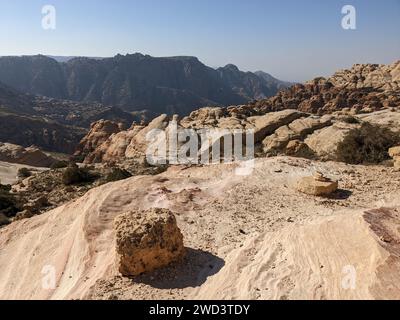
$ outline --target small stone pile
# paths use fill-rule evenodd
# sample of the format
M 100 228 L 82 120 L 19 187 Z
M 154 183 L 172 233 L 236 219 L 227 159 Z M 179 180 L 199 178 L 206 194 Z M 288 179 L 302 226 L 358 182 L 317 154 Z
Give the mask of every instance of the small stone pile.
M 311 195 L 320 196 L 324 196 L 334 193 L 338 188 L 338 182 L 330 179 L 326 177 L 320 172 L 316 172 L 313 176 L 305 177 L 301 178 L 297 184 L 297 190 L 303 193 Z

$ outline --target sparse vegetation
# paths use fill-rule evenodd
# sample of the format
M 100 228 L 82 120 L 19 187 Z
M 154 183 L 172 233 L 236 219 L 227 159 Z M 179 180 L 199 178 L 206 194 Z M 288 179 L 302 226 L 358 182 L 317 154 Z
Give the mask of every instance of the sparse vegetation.
M 351 164 L 372 164 L 380 163 L 386 160 L 390 159 L 388 152 L 389 148 L 399 143 L 400 139 L 399 135 L 394 133 L 390 129 L 367 123 L 363 123 L 359 129 L 352 130 L 338 146 L 337 153 L 337 160 L 343 162 Z
M 82 154 L 78 155 L 74 155 L 72 158 L 73 160 L 74 161 L 78 163 L 83 163 L 85 159 L 86 155 L 87 154 Z
M 68 162 L 66 161 L 57 161 L 53 163 L 50 168 L 54 170 L 57 169 L 65 168 L 68 167 Z
M 106 181 L 109 182 L 117 181 L 126 179 L 132 177 L 132 174 L 128 171 L 127 170 L 116 167 L 117 168 L 113 168 L 111 172 L 106 176 Z
M 17 199 L 10 193 L 11 187 L 10 185 L 1 185 L 0 183 L 0 213 L 4 214 L 7 217 L 13 217 L 19 211 Z
M 75 165 L 76 166 L 70 166 L 63 172 L 62 181 L 64 185 L 68 185 L 81 184 L 89 183 L 96 179 L 96 176 L 90 172 L 91 171 L 86 168 L 79 168 L 79 167 Z
M 343 122 L 350 124 L 356 124 L 360 123 L 360 120 L 353 116 L 347 115 L 348 116 L 343 116 L 339 119 Z
M 32 174 L 32 173 L 29 169 L 24 167 L 19 169 L 17 174 L 19 178 L 27 178 L 31 176 Z

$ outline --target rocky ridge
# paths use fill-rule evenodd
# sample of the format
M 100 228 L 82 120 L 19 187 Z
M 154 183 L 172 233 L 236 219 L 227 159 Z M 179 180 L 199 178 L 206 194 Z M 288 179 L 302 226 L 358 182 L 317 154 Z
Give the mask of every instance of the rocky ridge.
M 50 167 L 57 160 L 47 155 L 38 149 L 39 148 L 31 147 L 25 148 L 21 146 L 8 143 L 4 143 L 0 142 L 0 161 L 21 164 L 37 167 Z
M 204 108 L 194 112 L 189 116 L 178 121 L 178 125 L 182 128 L 195 129 L 224 129 L 233 130 L 237 129 L 248 130 L 254 130 L 256 152 L 257 156 L 273 156 L 282 154 L 326 160 L 338 160 L 338 147 L 348 134 L 361 127 L 363 123 L 368 123 L 392 130 L 396 133 L 400 132 L 400 110 L 387 109 L 377 112 L 369 113 L 367 118 L 356 115 L 335 114 L 320 116 L 291 109 L 268 113 L 260 116 L 243 117 L 238 115 L 228 115 L 225 109 L 217 108 Z M 162 115 L 147 125 L 133 125 L 130 129 L 121 131 L 110 136 L 100 144 L 94 139 L 90 143 L 92 152 L 86 154 L 80 150 L 91 140 L 90 135 L 97 135 L 92 133 L 83 140 L 76 154 L 79 157 L 84 155 L 84 163 L 121 163 L 128 160 L 137 160 L 141 163 L 145 162 L 145 154 L 147 146 L 146 133 L 153 129 L 166 130 L 171 123 L 172 118 L 166 115 Z M 391 119 L 391 123 L 378 120 L 384 118 Z
M 400 104 L 400 81 L 399 76 L 400 60 L 390 65 L 362 64 L 355 65 L 350 69 L 340 71 L 328 78 L 319 77 L 304 84 L 296 84 L 284 90 L 280 91 L 273 97 L 257 101 L 249 104 L 236 107 L 226 108 L 226 114 L 238 113 L 245 116 L 265 114 L 266 112 L 277 111 L 285 109 L 296 109 L 300 111 L 316 114 L 329 114 L 338 111 L 348 112 L 354 114 L 367 113 L 380 110 L 387 108 L 397 108 Z
M 77 57 L 61 63 L 49 57 L 44 56 L 0 57 L 0 81 L 23 92 L 65 100 L 72 100 L 82 102 L 93 102 L 120 107 L 129 112 L 146 110 L 153 115 L 158 115 L 162 113 L 185 115 L 199 107 L 212 104 L 223 105 L 246 103 L 250 100 L 272 96 L 279 90 L 287 84 L 274 78 L 265 78 L 250 72 L 243 72 L 233 65 L 228 65 L 222 68 L 214 69 L 203 64 L 195 57 L 156 57 L 135 53 L 136 54 L 118 55 L 111 58 L 97 59 Z

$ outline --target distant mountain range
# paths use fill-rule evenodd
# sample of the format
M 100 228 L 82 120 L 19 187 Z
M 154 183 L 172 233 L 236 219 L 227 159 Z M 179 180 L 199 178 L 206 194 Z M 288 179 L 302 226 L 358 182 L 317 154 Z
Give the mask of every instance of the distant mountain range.
M 41 55 L 33 56 L 20 56 L 0 57 L 0 81 L 22 92 L 59 99 L 83 102 L 96 102 L 106 105 L 119 107 L 129 112 L 147 110 L 150 115 L 164 113 L 185 115 L 194 110 L 207 105 L 225 106 L 230 105 L 244 104 L 255 99 L 261 99 L 275 95 L 278 91 L 291 85 L 287 82 L 281 81 L 264 72 L 253 73 L 240 71 L 235 65 L 228 65 L 222 68 L 214 69 L 206 66 L 194 57 L 171 57 L 161 58 L 138 54 L 118 55 L 112 58 L 58 57 L 50 57 Z
M 57 56 L 47 55 L 47 57 L 51 58 L 57 61 L 58 62 L 68 62 L 68 61 L 76 58 L 80 58 L 80 56 Z M 105 58 L 103 57 L 86 57 L 88 58 L 97 60 L 101 60 Z

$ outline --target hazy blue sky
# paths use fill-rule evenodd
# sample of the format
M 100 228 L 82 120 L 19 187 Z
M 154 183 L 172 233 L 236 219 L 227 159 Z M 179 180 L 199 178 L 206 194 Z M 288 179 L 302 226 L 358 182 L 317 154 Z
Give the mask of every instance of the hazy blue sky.
M 202 0 L 4 0 L 0 0 L 0 55 L 36 54 L 102 56 L 139 52 L 156 56 L 187 55 L 197 56 L 205 64 L 216 67 L 231 63 L 236 64 L 240 69 L 254 71 L 261 69 L 285 80 L 300 81 L 309 79 L 319 75 L 329 75 L 337 69 L 347 67 L 359 62 L 388 63 L 400 58 L 400 0 Z M 341 7 L 346 4 L 353 4 L 357 10 L 357 30 L 344 30 L 341 26 Z M 47 4 L 55 5 L 57 12 L 57 30 L 43 30 L 41 8 Z

